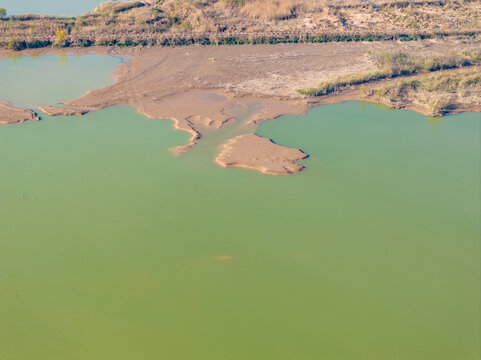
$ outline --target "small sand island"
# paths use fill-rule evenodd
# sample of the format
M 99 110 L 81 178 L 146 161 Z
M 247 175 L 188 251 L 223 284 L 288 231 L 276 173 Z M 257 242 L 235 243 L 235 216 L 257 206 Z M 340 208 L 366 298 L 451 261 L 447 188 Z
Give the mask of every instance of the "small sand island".
M 0 124 L 4 125 L 9 124 L 21 123 L 25 121 L 34 120 L 38 120 L 40 119 L 35 112 L 31 110 L 17 107 L 14 106 L 10 103 L 5 101 L 0 101 Z
M 254 135 L 258 123 L 291 114 L 301 114 L 316 105 L 354 100 L 380 103 L 392 108 L 413 110 L 428 116 L 439 116 L 466 111 L 481 111 L 481 7 L 479 2 L 465 0 L 416 3 L 414 12 L 405 1 L 378 1 L 375 5 L 348 1 L 266 0 L 186 2 L 179 3 L 168 0 L 105 3 L 85 15 L 65 21 L 56 17 L 19 16 L 0 20 L 0 34 L 14 34 L 0 37 L 0 56 L 9 56 L 10 51 L 40 55 L 54 51 L 61 54 L 94 52 L 129 57 L 129 61 L 120 64 L 114 73 L 116 83 L 101 89 L 92 89 L 78 99 L 64 99 L 65 107 L 42 106 L 37 108 L 49 115 L 78 115 L 116 105 L 130 105 L 149 118 L 173 120 L 175 128 L 191 134 L 189 143 L 171 149 L 177 156 L 190 151 L 204 136 L 242 121 L 242 129 L 223 145 L 216 162 L 223 167 L 233 166 L 258 170 L 267 174 L 293 174 L 303 169 L 297 162 L 306 156 L 298 150 L 286 148 Z M 38 119 L 32 111 L 11 108 L 0 113 L 1 124 Z
M 298 149 L 293 149 L 278 145 L 274 143 L 270 140 L 253 134 L 245 134 L 229 140 L 222 145 L 222 149 L 216 161 L 221 167 L 237 167 L 257 170 L 265 174 L 276 175 L 290 175 L 301 171 L 305 168 L 296 162 L 309 156 Z

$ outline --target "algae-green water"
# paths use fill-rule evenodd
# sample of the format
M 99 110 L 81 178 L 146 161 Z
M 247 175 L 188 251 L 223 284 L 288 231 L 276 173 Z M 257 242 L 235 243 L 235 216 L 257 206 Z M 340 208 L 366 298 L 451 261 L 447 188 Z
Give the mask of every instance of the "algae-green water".
M 188 155 L 176 157 L 167 149 L 188 142 L 189 134 L 173 130 L 171 121 L 149 119 L 122 105 L 80 117 L 50 117 L 40 114 L 44 120 L 0 127 L 0 360 L 129 360 L 133 359 L 198 360 L 252 359 L 319 360 L 476 360 L 480 358 L 480 208 L 480 113 L 467 113 L 435 120 L 407 111 L 394 111 L 375 105 L 354 102 L 319 107 L 302 116 L 288 116 L 261 124 L 257 133 L 283 145 L 301 148 L 310 155 L 304 172 L 293 176 L 277 177 L 246 170 L 220 168 L 213 162 L 220 137 L 208 136 Z M 56 86 L 64 76 L 58 57 L 0 61 L 1 94 L 18 105 L 53 104 L 113 81 L 108 74 L 120 60 L 92 55 L 85 57 L 68 56 L 63 66 L 70 66 L 73 73 L 69 87 Z M 15 83 L 28 78 L 33 89 L 26 99 Z

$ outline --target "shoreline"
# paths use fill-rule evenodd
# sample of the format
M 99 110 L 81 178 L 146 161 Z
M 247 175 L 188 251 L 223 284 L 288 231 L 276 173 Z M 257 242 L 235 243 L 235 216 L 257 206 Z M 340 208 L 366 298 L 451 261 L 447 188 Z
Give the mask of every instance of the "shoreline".
M 362 101 L 384 105 L 393 109 L 404 109 L 417 112 L 425 116 L 433 117 L 422 105 L 407 105 L 403 104 L 399 107 L 394 107 L 390 104 L 380 99 L 372 99 L 355 93 L 359 91 L 360 85 L 355 85 L 347 88 L 339 92 L 317 97 L 300 96 L 293 93 L 289 95 L 284 93 L 280 96 L 273 94 L 257 94 L 250 92 L 239 92 L 220 88 L 204 87 L 196 87 L 195 90 L 208 91 L 220 91 L 232 96 L 233 98 L 249 96 L 254 96 L 261 99 L 295 100 L 307 103 L 305 111 L 318 105 L 340 103 L 346 101 Z M 75 47 L 69 48 L 50 48 L 28 49 L 16 51 L 0 49 L 0 59 L 12 57 L 54 55 L 79 55 L 94 54 L 130 58 L 122 62 L 110 73 L 114 79 L 114 86 L 119 80 L 118 73 L 122 65 L 130 63 L 135 57 L 139 57 L 145 52 L 162 50 L 162 49 L 145 47 L 126 48 L 97 46 L 86 48 Z M 177 49 L 202 48 L 209 47 L 214 50 L 223 47 L 233 48 L 238 47 L 256 47 L 261 48 L 280 46 L 304 46 L 321 47 L 329 44 L 279 44 L 271 45 L 259 44 L 257 45 L 219 45 L 215 46 L 205 45 L 190 45 L 181 47 L 163 48 L 165 50 Z M 424 76 L 430 74 L 417 74 L 373 82 L 369 84 L 374 86 L 390 84 L 394 82 L 419 76 Z M 481 112 L 481 106 L 475 106 L 470 107 L 462 106 L 449 109 L 445 114 L 455 114 L 463 112 Z M 171 117 L 176 129 L 186 131 L 197 137 L 198 133 L 178 124 L 181 120 Z M 456 68 L 455 70 L 442 70 L 431 73 L 441 74 L 461 70 Z M 137 105 L 133 104 L 142 115 L 152 117 L 147 113 L 142 111 Z M 381 41 L 376 43 L 394 44 L 399 42 L 387 41 Z M 83 98 L 96 89 L 91 89 L 79 98 Z M 71 105 L 78 108 L 85 109 L 82 105 Z M 73 100 L 67 100 L 61 103 L 70 104 Z M 481 67 L 475 66 L 471 68 L 481 71 Z M 258 121 L 254 119 L 251 123 L 255 124 L 263 120 Z M 363 44 L 369 47 L 372 43 L 367 42 Z M 277 116 L 288 115 L 290 113 L 284 113 Z
M 284 115 L 299 115 L 316 106 L 353 101 L 362 101 L 380 104 L 393 108 L 388 102 L 367 97 L 361 93 L 360 86 L 351 86 L 339 92 L 319 97 L 308 97 L 297 94 L 296 89 L 315 85 L 321 80 L 375 69 L 375 65 L 367 53 L 374 51 L 406 51 L 410 53 L 422 52 L 426 54 L 449 54 L 455 47 L 465 49 L 465 45 L 450 41 L 434 42 L 412 42 L 408 43 L 391 42 L 372 43 L 284 44 L 280 45 L 194 46 L 171 48 L 113 48 L 49 49 L 27 50 L 12 55 L 74 54 L 79 55 L 93 53 L 115 56 L 129 57 L 128 61 L 120 63 L 112 73 L 114 84 L 98 89 L 89 90 L 79 98 L 61 102 L 77 110 L 62 110 L 70 115 L 80 114 L 85 110 L 93 111 L 116 105 L 132 105 L 140 114 L 153 119 L 172 119 L 174 129 L 188 132 L 191 136 L 188 144 L 170 149 L 177 156 L 189 151 L 208 132 L 218 130 L 232 123 L 239 116 L 234 112 L 255 108 L 241 126 L 252 126 L 252 133 L 260 122 L 275 119 Z M 290 159 L 285 157 L 286 150 L 300 151 L 276 145 L 267 147 L 272 160 L 269 168 L 267 159 L 261 167 L 254 159 L 256 154 L 244 157 L 249 151 L 250 141 L 237 142 L 227 154 L 223 146 L 215 161 L 221 166 L 233 163 L 238 167 L 253 169 L 270 174 L 278 173 L 278 161 L 289 165 Z M 398 108 L 415 111 L 426 116 L 432 115 L 427 108 L 417 104 L 396 104 Z M 370 88 L 393 83 L 409 77 L 401 77 L 369 83 Z M 453 107 L 447 112 L 481 111 L 481 106 Z M 0 58 L 13 54 L 0 50 Z M 448 73 L 454 70 L 444 70 L 435 73 Z M 426 73 L 410 77 L 426 76 Z M 61 111 L 54 107 L 49 107 L 55 111 Z M 296 168 L 292 173 L 303 170 Z

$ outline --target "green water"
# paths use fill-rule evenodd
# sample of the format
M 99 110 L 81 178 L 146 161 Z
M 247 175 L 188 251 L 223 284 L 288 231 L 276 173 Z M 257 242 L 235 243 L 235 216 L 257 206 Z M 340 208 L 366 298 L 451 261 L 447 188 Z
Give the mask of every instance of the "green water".
M 239 169 L 222 169 L 213 162 L 217 145 L 230 132 L 206 137 L 190 154 L 174 158 L 167 148 L 187 143 L 189 134 L 173 130 L 171 121 L 146 119 L 129 107 L 115 107 L 80 118 L 44 116 L 44 121 L 0 127 L 0 360 L 13 360 L 236 359 L 337 360 L 476 360 L 480 358 L 480 220 L 481 210 L 480 185 L 481 115 L 469 113 L 434 121 L 409 111 L 393 111 L 369 104 L 347 103 L 316 108 L 304 116 L 289 116 L 262 124 L 257 132 L 287 146 L 299 147 L 311 155 L 304 163 L 306 171 L 295 176 L 275 177 Z M 51 103 L 63 97 L 57 88 L 34 81 L 32 86 Z M 99 79 L 86 76 L 81 59 L 75 73 L 79 81 L 96 83 Z M 19 77 L 38 63 L 15 64 Z M 99 63 L 111 61 L 112 69 L 118 60 L 95 56 Z M 2 81 L 2 91 L 8 93 L 14 84 Z M 0 78 L 5 77 L 5 60 L 0 62 Z M 234 261 L 218 261 L 218 256 L 232 256 Z M 53 56 L 44 62 L 59 64 Z M 81 92 L 73 83 L 71 93 Z
M 78 55 L 49 55 L 32 57 L 13 54 L 10 58 L 0 60 L 0 100 L 10 101 L 18 106 L 30 107 L 40 105 L 48 105 L 79 97 L 90 89 L 102 87 L 113 83 L 114 79 L 109 73 L 114 70 L 116 66 L 126 60 L 119 57 L 102 56 L 94 54 Z

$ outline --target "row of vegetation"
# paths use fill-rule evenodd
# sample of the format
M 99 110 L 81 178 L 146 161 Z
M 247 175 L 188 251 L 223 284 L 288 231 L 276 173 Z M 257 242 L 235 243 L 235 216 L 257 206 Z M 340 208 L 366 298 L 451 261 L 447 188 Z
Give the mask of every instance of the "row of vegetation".
M 147 1 L 109 2 L 99 6 L 91 12 L 75 18 L 63 18 L 30 14 L 7 17 L 0 9 L 0 47 L 19 49 L 53 45 L 74 46 L 108 45 L 125 46 L 164 46 L 198 44 L 252 44 L 304 42 L 400 40 L 404 41 L 451 36 L 481 36 L 481 2 L 469 0 L 412 1 L 362 2 L 351 0 L 328 1 L 318 0 L 151 0 Z M 65 41 L 58 42 L 55 35 L 58 28 L 65 32 Z
M 12 36 L 8 40 L 0 41 L 0 48 L 18 51 L 31 48 L 38 48 L 51 46 L 60 47 L 122 46 L 182 46 L 198 44 L 203 45 L 227 45 L 260 44 L 301 43 L 351 42 L 365 41 L 369 42 L 394 40 L 403 41 L 410 41 L 442 38 L 449 35 L 442 33 L 418 34 L 374 34 L 370 33 L 360 34 L 301 34 L 293 33 L 289 35 L 282 36 L 267 34 L 187 34 L 183 35 L 175 34 L 162 34 L 151 36 L 134 36 L 130 37 L 122 35 L 116 36 L 105 36 L 101 35 L 90 38 L 82 38 L 68 35 L 68 30 L 57 28 L 55 38 L 33 36 L 26 40 L 22 40 Z M 473 39 L 477 36 L 472 33 L 466 34 L 462 33 L 456 36 L 462 39 Z M 63 34 L 61 38 L 57 37 L 59 32 Z
M 382 52 L 372 55 L 375 59 L 378 69 L 374 71 L 349 75 L 341 76 L 335 79 L 321 82 L 316 87 L 304 89 L 299 89 L 298 93 L 309 96 L 321 96 L 336 92 L 350 86 L 361 85 L 381 80 L 404 76 L 437 71 L 481 64 L 481 50 L 462 53 L 448 56 L 440 56 L 418 57 L 412 55 L 401 51 L 395 52 Z
M 477 71 L 459 71 L 454 73 L 434 74 L 421 78 L 402 80 L 394 84 L 388 86 L 367 90 L 366 88 L 364 92 L 367 97 L 373 97 L 393 107 L 401 107 L 411 103 L 416 103 L 426 105 L 433 116 L 441 116 L 452 108 L 455 103 L 464 103 L 477 106 L 481 105 L 481 72 Z

